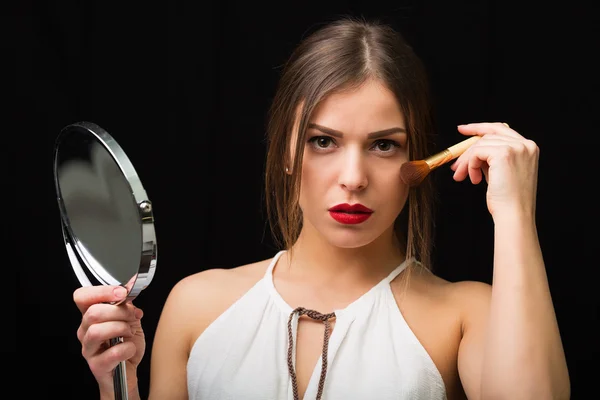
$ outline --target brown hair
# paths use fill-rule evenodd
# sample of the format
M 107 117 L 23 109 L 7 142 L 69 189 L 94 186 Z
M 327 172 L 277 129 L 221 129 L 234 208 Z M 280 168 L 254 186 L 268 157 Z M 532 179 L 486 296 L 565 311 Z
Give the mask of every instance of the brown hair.
M 421 159 L 430 154 L 430 136 L 433 131 L 432 117 L 426 73 L 420 60 L 400 34 L 388 25 L 346 17 L 325 26 L 305 38 L 293 52 L 285 65 L 270 109 L 267 131 L 268 147 L 265 176 L 266 204 L 271 230 L 278 245 L 290 249 L 298 237 L 302 226 L 302 213 L 298 203 L 302 160 L 306 130 L 310 116 L 318 104 L 331 94 L 358 87 L 369 79 L 378 80 L 394 93 L 406 120 L 410 159 Z M 420 186 L 410 189 L 407 204 L 395 222 L 395 231 L 406 257 L 415 257 L 426 268 L 431 268 L 431 243 L 433 235 L 433 190 L 430 180 L 426 179 Z M 298 133 L 294 155 L 290 154 L 291 137 L 296 124 Z M 285 167 L 291 168 L 291 176 L 286 174 Z

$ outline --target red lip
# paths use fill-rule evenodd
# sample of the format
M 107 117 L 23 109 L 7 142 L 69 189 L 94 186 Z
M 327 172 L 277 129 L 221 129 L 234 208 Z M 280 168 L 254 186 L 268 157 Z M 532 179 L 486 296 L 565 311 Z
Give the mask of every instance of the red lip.
M 339 204 L 329 209 L 330 213 L 331 211 L 336 212 L 336 211 L 341 212 L 346 212 L 353 213 L 351 212 L 362 213 L 373 213 L 373 210 L 370 209 L 366 207 L 361 204 L 356 204 L 352 205 L 345 203 L 343 204 Z
M 361 223 L 365 221 L 372 215 L 373 211 L 370 209 L 360 204 L 351 205 L 347 204 L 339 204 L 329 209 L 329 212 L 332 218 L 336 220 L 337 222 L 345 224 L 357 224 Z

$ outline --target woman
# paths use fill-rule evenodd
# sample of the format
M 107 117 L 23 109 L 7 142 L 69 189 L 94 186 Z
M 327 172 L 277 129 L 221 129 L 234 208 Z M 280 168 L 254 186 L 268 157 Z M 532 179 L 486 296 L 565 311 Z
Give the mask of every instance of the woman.
M 452 164 L 455 181 L 469 179 L 475 184 L 487 179 L 487 204 L 495 225 L 493 286 L 477 282 L 450 283 L 430 273 L 431 221 L 431 189 L 429 180 L 411 189 L 400 180 L 400 167 L 404 162 L 429 156 L 428 136 L 432 129 L 425 75 L 417 57 L 397 33 L 386 26 L 348 19 L 329 24 L 303 41 L 286 64 L 271 111 L 266 179 L 267 206 L 272 212 L 272 228 L 282 236 L 282 250 L 271 259 L 231 269 L 210 269 L 185 278 L 173 288 L 164 307 L 153 344 L 149 393 L 152 399 L 362 399 L 527 398 L 540 399 L 569 398 L 569 378 L 535 226 L 538 147 L 502 122 L 460 125 L 457 130 L 465 136 L 478 135 L 482 137 Z M 140 320 L 142 311 L 132 306 L 102 304 L 124 297 L 123 288 L 91 287 L 75 290 L 74 299 L 83 315 L 78 334 L 83 354 L 98 382 L 102 397 L 110 398 L 113 392 L 111 371 L 122 360 L 126 360 L 129 392 L 137 397 L 136 368 L 144 355 L 145 343 Z M 126 342 L 107 349 L 106 340 L 120 335 Z

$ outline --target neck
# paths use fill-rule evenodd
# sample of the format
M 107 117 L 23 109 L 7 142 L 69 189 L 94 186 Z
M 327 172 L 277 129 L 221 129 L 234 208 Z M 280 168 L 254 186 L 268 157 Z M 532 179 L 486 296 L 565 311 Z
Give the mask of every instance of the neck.
M 296 242 L 291 248 L 291 259 L 287 256 L 287 264 L 291 267 L 290 272 L 301 279 L 310 281 L 318 285 L 329 285 L 333 282 L 349 284 L 356 282 L 376 283 L 386 276 L 404 260 L 404 255 L 399 246 L 392 226 L 375 240 L 364 246 L 349 248 L 338 247 L 330 243 L 312 226 L 305 224 Z

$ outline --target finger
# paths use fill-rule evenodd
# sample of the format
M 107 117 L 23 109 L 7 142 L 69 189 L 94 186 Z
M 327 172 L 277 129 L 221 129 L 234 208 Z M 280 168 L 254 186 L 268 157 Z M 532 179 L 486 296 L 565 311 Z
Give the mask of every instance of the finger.
M 501 156 L 506 153 L 507 149 L 513 146 L 502 145 L 504 146 L 492 145 L 494 146 L 474 146 L 468 150 L 468 156 L 460 162 L 456 168 L 456 170 L 453 176 L 455 180 L 460 181 L 464 180 L 468 176 L 470 176 L 472 183 L 479 183 L 481 180 L 481 169 L 487 174 L 489 164 L 494 156 Z
M 474 184 L 480 183 L 482 179 L 482 169 L 485 169 L 487 174 L 488 159 L 490 159 L 491 155 L 502 150 L 500 146 L 497 145 L 493 146 L 474 146 L 470 148 L 462 155 L 461 154 L 462 159 L 458 160 L 453 177 L 457 181 L 463 181 L 468 175 Z
M 103 375 L 115 369 L 118 364 L 122 361 L 125 361 L 133 357 L 136 353 L 136 348 L 134 343 L 130 342 L 122 342 L 110 347 L 105 351 L 87 359 L 90 369 L 94 375 L 99 376 Z
M 101 303 L 90 306 L 82 318 L 81 329 L 85 332 L 92 325 L 110 321 L 121 321 L 132 322 L 136 320 L 135 307 L 130 303 L 125 303 L 117 306 L 115 305 Z
M 102 351 L 108 340 L 118 337 L 128 338 L 133 337 L 134 333 L 129 323 L 121 321 L 110 321 L 92 325 L 88 328 L 82 340 L 82 354 L 87 359 Z
M 472 183 L 475 184 L 479 184 L 482 180 L 483 176 L 482 175 L 482 169 L 488 166 L 486 162 L 477 157 L 470 157 L 468 164 L 468 174 Z
M 502 145 L 511 144 L 514 146 L 519 146 L 523 144 L 523 139 L 512 136 L 508 136 L 501 134 L 481 134 L 481 139 L 478 141 L 480 146 L 483 145 Z M 466 158 L 465 154 L 468 150 L 465 152 L 450 164 L 450 167 L 454 172 L 462 160 Z M 470 136 L 477 136 L 477 132 L 476 134 Z M 471 146 L 477 145 L 476 143 Z M 529 142 L 526 139 L 525 142 Z
M 457 163 L 453 165 L 454 174 L 453 175 L 453 179 L 456 181 L 461 181 L 465 179 L 468 174 L 468 163 L 464 162 L 458 162 L 458 160 L 457 159 Z
M 73 300 L 83 315 L 92 304 L 112 302 L 123 300 L 127 294 L 127 290 L 120 286 L 100 285 L 102 286 L 91 286 L 81 287 L 75 290 L 73 294 Z
M 489 146 L 504 147 L 509 146 L 517 150 L 521 150 L 524 146 L 523 141 L 519 141 L 497 135 L 489 135 L 484 137 L 458 157 L 451 166 L 451 170 L 455 171 L 458 169 L 459 165 L 465 162 L 471 158 L 473 151 L 482 146 Z
M 482 171 L 484 175 L 486 182 L 489 182 L 489 166 L 487 163 L 482 167 Z
M 511 128 L 505 123 L 490 123 L 486 122 L 484 123 L 472 123 L 468 124 L 458 125 L 458 130 L 461 134 L 468 135 L 477 135 L 482 136 L 488 134 L 503 134 L 517 138 L 522 138 L 522 136 Z

